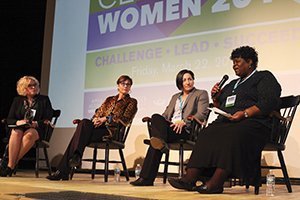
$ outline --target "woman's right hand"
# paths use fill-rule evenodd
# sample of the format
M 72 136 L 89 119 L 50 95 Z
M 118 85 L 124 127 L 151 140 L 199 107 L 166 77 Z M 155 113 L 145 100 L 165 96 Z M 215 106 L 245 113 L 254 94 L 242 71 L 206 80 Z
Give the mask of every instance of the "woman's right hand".
M 220 90 L 219 83 L 216 83 L 211 90 L 211 95 L 212 99 L 216 98 L 218 95 Z
M 174 131 L 178 134 L 181 134 L 183 127 L 187 125 L 186 124 L 184 121 L 178 121 L 180 122 L 173 123 L 169 126 L 172 127 Z
M 29 121 L 24 119 L 22 120 L 18 120 L 16 123 L 16 125 L 19 125 L 17 126 L 25 124 Z
M 242 111 L 238 111 L 232 115 L 230 115 L 232 116 L 228 118 L 229 120 L 234 121 L 239 121 L 245 118 L 244 116 L 244 112 Z

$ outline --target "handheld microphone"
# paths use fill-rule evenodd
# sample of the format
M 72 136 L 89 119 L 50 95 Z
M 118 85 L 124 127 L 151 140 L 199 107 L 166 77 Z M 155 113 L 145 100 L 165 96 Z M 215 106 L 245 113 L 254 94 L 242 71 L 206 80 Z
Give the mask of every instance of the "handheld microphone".
M 219 87 L 221 90 L 222 87 L 229 78 L 229 76 L 228 75 L 224 75 L 220 82 L 219 83 Z M 215 93 L 211 95 L 213 96 L 211 97 L 215 97 L 217 94 L 217 93 Z

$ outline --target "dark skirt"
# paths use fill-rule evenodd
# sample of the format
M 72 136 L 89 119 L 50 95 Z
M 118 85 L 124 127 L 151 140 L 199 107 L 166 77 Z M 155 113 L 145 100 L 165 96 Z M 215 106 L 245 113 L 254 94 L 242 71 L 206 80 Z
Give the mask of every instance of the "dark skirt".
M 42 128 L 39 127 L 35 128 L 37 130 L 39 137 L 39 138 L 44 139 L 45 135 L 45 129 L 44 127 Z M 17 129 L 22 131 L 23 132 L 27 131 L 27 130 L 31 128 L 27 127 L 19 127 L 17 128 L 13 128 L 9 129 L 9 136 L 8 134 L 9 138 L 12 130 L 13 129 Z
M 230 177 L 241 178 L 249 178 L 254 177 L 257 172 L 261 157 L 261 153 L 266 142 L 271 130 L 259 122 L 249 119 L 238 122 L 213 122 L 199 134 L 198 139 L 192 153 L 187 168 L 196 168 L 205 169 L 204 172 L 208 172 L 204 176 L 211 176 L 215 168 L 220 168 L 224 169 L 228 172 Z

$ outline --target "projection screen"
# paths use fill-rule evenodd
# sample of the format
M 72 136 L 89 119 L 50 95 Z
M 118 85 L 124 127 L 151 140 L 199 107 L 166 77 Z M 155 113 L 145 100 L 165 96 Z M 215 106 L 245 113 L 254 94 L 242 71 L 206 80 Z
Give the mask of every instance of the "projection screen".
M 141 140 L 148 137 L 146 125 L 141 122 L 141 118 L 156 113 L 162 113 L 169 101 L 172 94 L 178 91 L 175 84 L 175 79 L 177 72 L 184 68 L 191 69 L 195 74 L 195 87 L 209 91 L 211 87 L 227 73 L 231 79 L 236 78 L 232 69 L 232 64 L 229 58 L 231 52 L 234 48 L 244 45 L 254 46 L 258 52 L 259 58 L 258 70 L 270 70 L 277 78 L 283 87 L 282 95 L 299 94 L 300 87 L 297 81 L 300 74 L 299 48 L 300 44 L 300 0 L 230 0 L 104 0 L 57 0 L 55 10 L 51 64 L 49 84 L 49 95 L 54 106 L 62 110 L 62 115 L 58 122 L 58 128 L 75 128 L 71 121 L 75 118 L 90 118 L 107 96 L 116 94 L 116 80 L 121 74 L 126 74 L 133 78 L 134 83 L 130 95 L 138 100 L 138 112 L 135 118 L 129 139 L 131 143 L 126 150 L 131 156 L 132 163 L 135 157 L 144 156 L 144 151 L 137 152 L 140 148 L 145 150 Z M 292 158 L 299 155 L 300 137 L 295 134 L 300 131 L 299 125 L 294 124 L 289 142 L 294 143 L 294 148 L 290 149 L 287 158 L 293 166 L 293 173 L 300 175 L 299 164 Z M 299 120 L 299 111 L 294 121 Z

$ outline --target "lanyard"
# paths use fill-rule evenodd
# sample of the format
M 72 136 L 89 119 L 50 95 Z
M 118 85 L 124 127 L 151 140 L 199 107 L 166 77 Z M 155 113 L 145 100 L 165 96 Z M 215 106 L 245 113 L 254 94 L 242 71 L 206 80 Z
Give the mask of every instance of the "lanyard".
M 240 85 L 243 83 L 253 75 L 257 70 L 255 69 L 253 72 L 242 81 L 241 82 L 241 78 L 238 80 L 234 86 L 233 91 L 232 89 L 232 93 L 234 93 L 235 89 Z
M 182 95 L 180 95 L 179 98 L 179 108 L 182 113 L 184 102 L 186 101 L 182 100 Z

